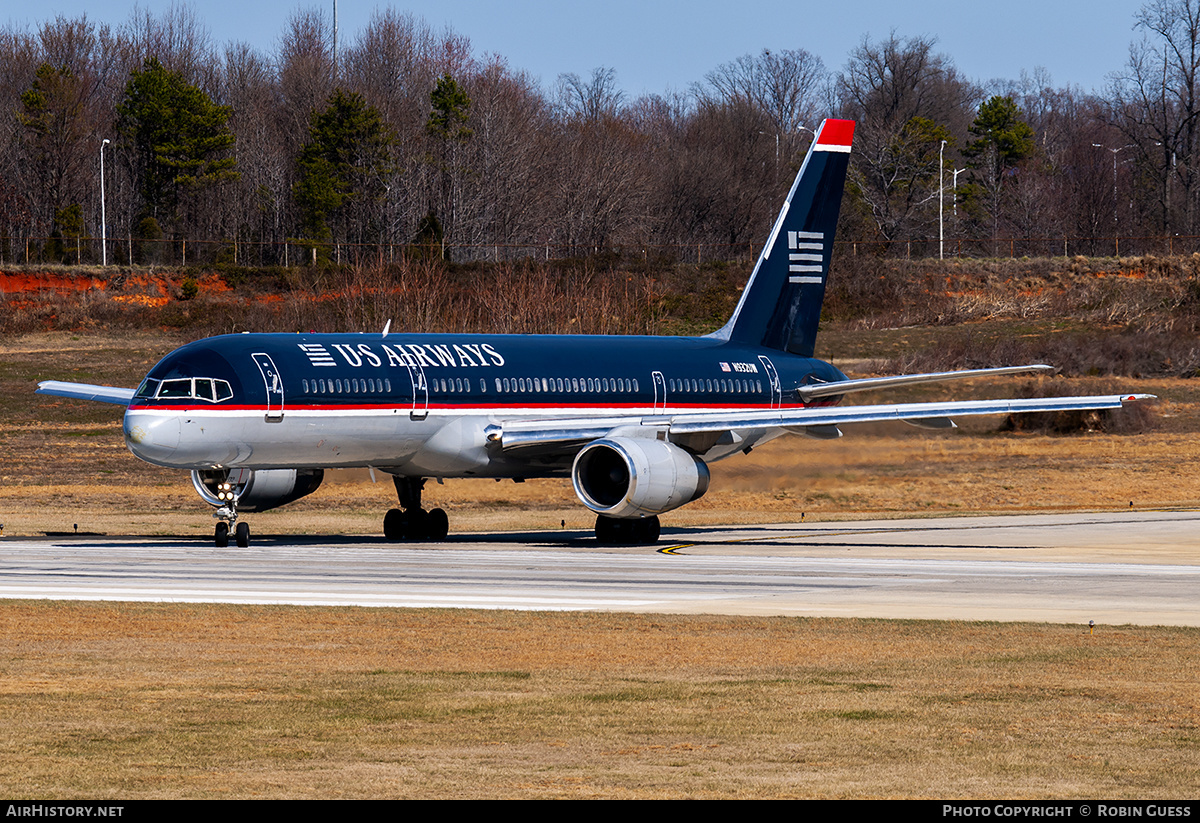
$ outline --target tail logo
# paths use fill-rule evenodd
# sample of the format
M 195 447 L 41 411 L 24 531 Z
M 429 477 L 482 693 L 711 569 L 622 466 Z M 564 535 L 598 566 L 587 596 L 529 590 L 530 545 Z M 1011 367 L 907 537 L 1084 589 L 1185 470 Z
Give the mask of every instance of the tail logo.
M 822 282 L 824 251 L 824 232 L 787 231 L 787 237 L 789 252 L 788 283 L 818 284 Z

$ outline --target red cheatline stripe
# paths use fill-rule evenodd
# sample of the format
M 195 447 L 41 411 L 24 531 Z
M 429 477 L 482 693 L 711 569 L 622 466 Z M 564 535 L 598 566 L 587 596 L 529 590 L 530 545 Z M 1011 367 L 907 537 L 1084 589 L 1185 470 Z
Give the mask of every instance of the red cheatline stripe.
M 818 140 L 819 145 L 851 146 L 856 121 L 850 120 L 837 120 L 831 119 L 825 121 Z
M 533 403 L 504 405 L 463 403 L 459 404 L 432 403 L 418 411 L 451 412 L 467 410 L 505 412 L 533 412 L 545 409 L 575 410 L 580 412 L 618 410 L 631 414 L 650 416 L 663 413 L 646 405 L 626 404 Z M 283 409 L 284 412 L 321 411 L 351 411 L 406 412 L 412 410 L 411 405 L 399 404 L 311 404 L 295 401 Z M 130 406 L 132 411 L 211 412 L 243 412 L 264 413 L 269 410 L 264 406 L 220 404 L 222 405 L 188 406 L 176 405 Z M 772 410 L 770 403 L 736 405 L 693 403 L 678 403 L 669 405 L 671 415 L 681 410 L 739 412 Z M 788 403 L 781 406 L 785 409 L 799 409 L 807 406 Z

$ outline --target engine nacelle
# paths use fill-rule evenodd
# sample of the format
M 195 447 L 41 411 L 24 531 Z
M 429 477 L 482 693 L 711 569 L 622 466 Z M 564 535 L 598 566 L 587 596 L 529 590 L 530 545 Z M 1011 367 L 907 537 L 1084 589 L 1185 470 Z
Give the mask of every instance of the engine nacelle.
M 261 512 L 287 504 L 314 492 L 320 485 L 323 479 L 323 469 L 281 469 L 263 470 L 234 469 L 192 471 L 193 485 L 201 497 L 212 506 L 219 508 L 229 505 L 231 501 L 221 495 L 226 491 L 221 486 L 228 484 L 232 493 L 237 498 L 237 510 L 241 512 Z
M 669 442 L 645 438 L 612 437 L 594 441 L 583 448 L 576 457 L 572 469 L 572 480 L 577 497 L 592 511 L 614 518 L 633 518 L 651 516 L 672 510 L 701 497 L 707 490 L 710 478 L 709 470 L 703 461 Z

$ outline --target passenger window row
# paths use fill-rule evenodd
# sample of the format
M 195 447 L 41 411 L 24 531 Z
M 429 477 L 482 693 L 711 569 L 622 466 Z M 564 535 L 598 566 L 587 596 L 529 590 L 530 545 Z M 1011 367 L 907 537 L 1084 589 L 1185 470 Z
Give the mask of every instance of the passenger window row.
M 390 394 L 392 390 L 391 381 L 387 378 L 369 378 L 329 379 L 322 378 L 318 379 L 302 379 L 302 390 L 305 395 L 347 394 Z

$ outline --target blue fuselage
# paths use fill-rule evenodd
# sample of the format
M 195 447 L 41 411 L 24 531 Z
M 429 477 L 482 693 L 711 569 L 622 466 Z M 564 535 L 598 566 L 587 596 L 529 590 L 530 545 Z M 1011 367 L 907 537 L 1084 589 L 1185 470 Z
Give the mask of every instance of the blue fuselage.
M 125 431 L 130 450 L 146 461 L 179 469 L 371 466 L 426 476 L 530 476 L 563 474 L 570 464 L 572 450 L 503 454 L 488 444 L 489 428 L 506 422 L 628 415 L 655 415 L 803 407 L 795 388 L 807 383 L 844 381 L 846 376 L 825 361 L 706 338 L 565 335 L 247 334 L 208 338 L 173 351 L 150 372 L 126 414 Z M 715 444 L 703 452 L 710 461 L 728 454 Z M 768 438 L 765 432 L 751 433 L 757 442 Z

